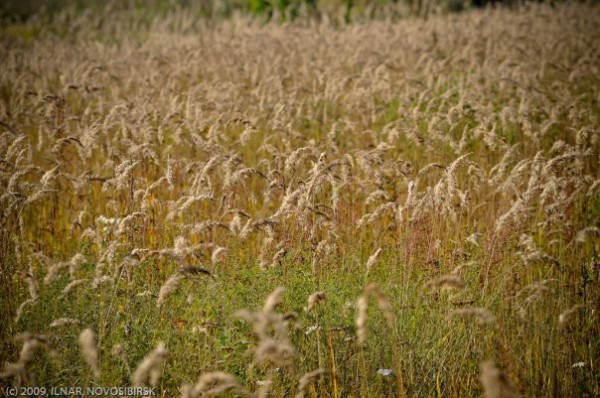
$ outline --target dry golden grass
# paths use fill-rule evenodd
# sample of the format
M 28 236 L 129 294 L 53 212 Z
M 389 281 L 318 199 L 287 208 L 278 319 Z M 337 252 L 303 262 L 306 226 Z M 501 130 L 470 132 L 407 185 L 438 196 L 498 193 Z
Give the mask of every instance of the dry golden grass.
M 21 25 L 2 27 L 0 39 L 0 263 L 2 384 L 22 386 L 156 386 L 166 396 L 291 396 L 303 397 L 454 396 L 599 396 L 600 220 L 600 8 L 583 4 L 527 5 L 515 10 L 491 9 L 402 21 L 375 20 L 340 26 L 306 19 L 293 24 L 262 24 L 239 16 L 226 20 L 196 19 L 181 9 L 146 22 L 131 11 L 77 12 L 67 9 L 51 20 L 39 17 Z

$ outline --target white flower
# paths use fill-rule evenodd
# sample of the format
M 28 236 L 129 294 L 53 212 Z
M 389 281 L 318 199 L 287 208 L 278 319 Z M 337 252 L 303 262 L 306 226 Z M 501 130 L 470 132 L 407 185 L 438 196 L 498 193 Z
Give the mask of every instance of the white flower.
M 572 368 L 581 368 L 585 366 L 586 364 L 586 362 L 577 362 L 572 365 Z
M 377 372 L 377 374 L 384 376 L 392 376 L 393 374 L 393 370 L 391 369 L 379 369 Z
M 321 327 L 317 325 L 312 325 L 314 326 L 310 326 L 306 331 L 305 334 L 308 335 L 316 331 L 321 329 Z

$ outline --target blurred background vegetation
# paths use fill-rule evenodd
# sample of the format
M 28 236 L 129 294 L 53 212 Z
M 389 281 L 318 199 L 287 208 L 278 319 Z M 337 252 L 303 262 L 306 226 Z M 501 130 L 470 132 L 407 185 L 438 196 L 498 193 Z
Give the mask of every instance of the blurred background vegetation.
M 3 22 L 21 22 L 40 14 L 50 16 L 66 8 L 71 8 L 81 12 L 107 7 L 113 9 L 137 9 L 141 14 L 156 16 L 177 8 L 185 8 L 201 17 L 227 18 L 236 13 L 250 13 L 266 20 L 277 19 L 284 21 L 296 19 L 300 17 L 328 18 L 333 19 L 341 18 L 346 22 L 362 18 L 400 17 L 410 15 L 428 16 L 429 14 L 458 12 L 471 8 L 500 3 L 507 5 L 513 4 L 515 0 L 346 0 L 125 0 L 113 1 L 91 0 L 3 0 L 0 4 L 0 16 Z

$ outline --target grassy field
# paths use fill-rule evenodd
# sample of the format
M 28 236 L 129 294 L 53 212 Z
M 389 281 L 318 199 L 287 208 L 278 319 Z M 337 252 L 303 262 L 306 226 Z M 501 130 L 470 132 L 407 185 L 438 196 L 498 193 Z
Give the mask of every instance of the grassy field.
M 399 20 L 365 19 L 349 24 L 302 18 L 293 23 L 265 23 L 239 15 L 226 19 L 199 19 L 179 8 L 148 18 L 135 9 L 71 9 L 0 27 L 0 386 L 79 387 L 153 386 L 162 397 L 240 396 L 269 397 L 596 397 L 600 395 L 600 158 L 600 8 L 580 3 L 477 10 L 451 15 Z

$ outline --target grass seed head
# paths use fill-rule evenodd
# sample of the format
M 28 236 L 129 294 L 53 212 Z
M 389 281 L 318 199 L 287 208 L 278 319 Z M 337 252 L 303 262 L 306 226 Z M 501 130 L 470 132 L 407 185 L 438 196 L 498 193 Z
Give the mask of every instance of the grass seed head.
M 91 329 L 86 329 L 81 332 L 79 336 L 78 341 L 82 355 L 86 363 L 89 365 L 93 372 L 96 379 L 100 378 L 100 373 L 98 353 L 98 349 L 96 343 L 95 335 Z

